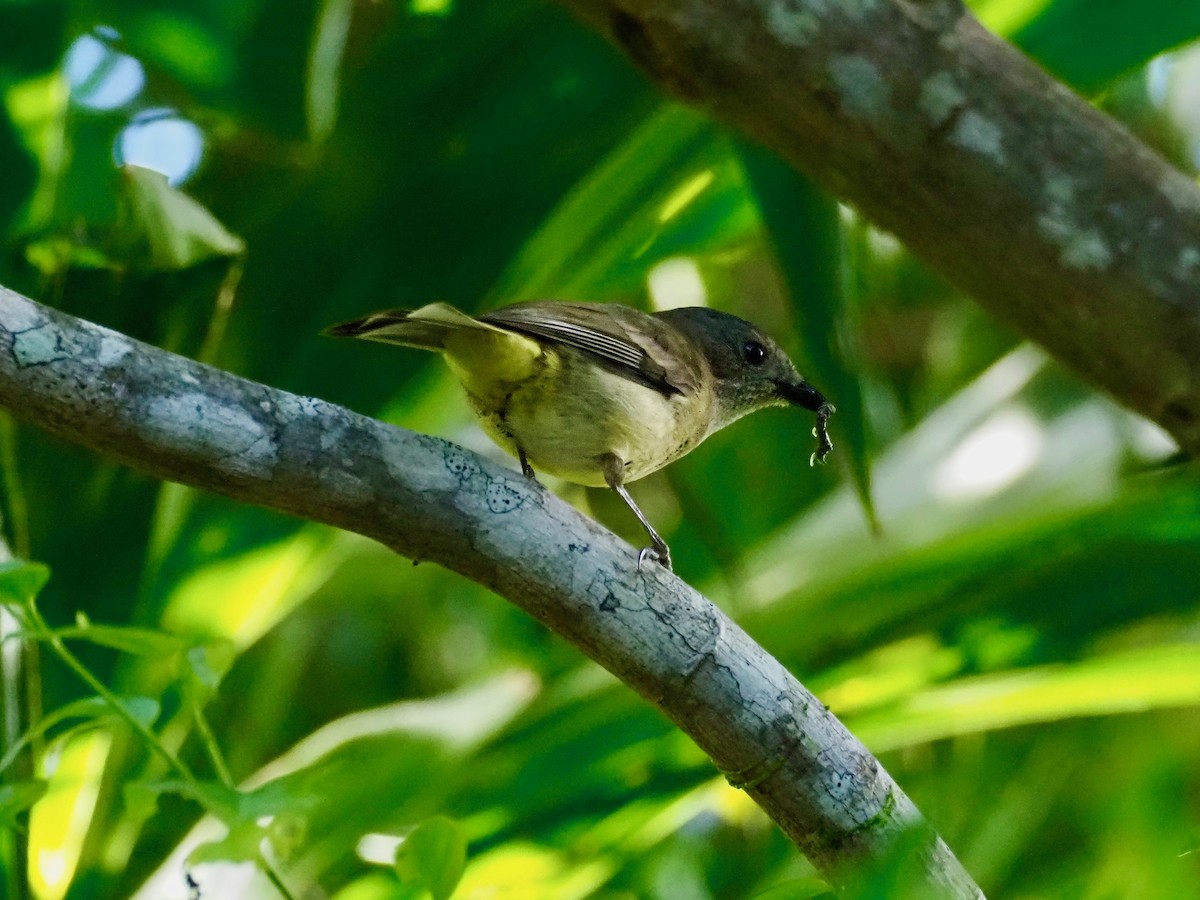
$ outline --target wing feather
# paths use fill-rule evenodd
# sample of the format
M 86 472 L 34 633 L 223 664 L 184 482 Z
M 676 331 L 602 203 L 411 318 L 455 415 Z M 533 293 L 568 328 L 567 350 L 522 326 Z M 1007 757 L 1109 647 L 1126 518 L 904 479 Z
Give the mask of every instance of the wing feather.
M 696 374 L 667 349 L 678 339 L 669 326 L 644 313 L 620 305 L 538 301 L 507 306 L 480 316 L 480 320 L 502 328 L 571 347 L 589 354 L 614 372 L 669 396 L 690 393 L 695 383 Z

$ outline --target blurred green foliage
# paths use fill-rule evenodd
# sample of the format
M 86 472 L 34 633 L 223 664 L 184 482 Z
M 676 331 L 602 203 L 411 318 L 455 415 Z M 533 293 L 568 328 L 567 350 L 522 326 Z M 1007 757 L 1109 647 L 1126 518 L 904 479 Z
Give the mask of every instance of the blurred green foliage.
M 323 0 L 319 3 L 26 0 L 0 3 L 0 283 L 140 338 L 293 391 L 316 395 L 490 452 L 445 371 L 423 354 L 319 340 L 323 325 L 378 308 L 447 300 L 469 310 L 541 296 L 651 304 L 703 301 L 761 322 L 837 404 L 835 465 L 810 470 L 811 420 L 781 411 L 754 416 L 633 490 L 674 547 L 678 571 L 729 609 L 873 747 L 989 893 L 1007 897 L 1200 897 L 1200 652 L 1200 483 L 1155 430 L 1071 378 L 829 197 L 701 115 L 664 101 L 618 54 L 555 7 L 521 0 Z M 189 872 L 209 897 L 278 895 L 256 863 L 267 840 L 277 876 L 299 895 L 313 881 L 338 898 L 819 897 L 823 886 L 775 828 L 650 707 L 506 603 L 431 565 L 415 567 L 360 538 L 162 484 L 6 421 L 0 424 L 4 527 L 11 550 L 50 568 L 13 564 L 0 572 L 0 591 L 42 653 L 26 654 L 40 722 L 8 733 L 0 798 L 5 895 L 46 898 L 187 897 Z M 977 0 L 978 14 L 1185 166 L 1195 164 L 1200 137 L 1170 113 L 1197 83 L 1197 5 L 1180 1 Z M 636 542 L 637 526 L 608 494 L 563 486 L 564 494 Z M 873 535 L 862 499 L 871 497 L 881 528 Z M 178 189 L 134 166 L 169 171 Z

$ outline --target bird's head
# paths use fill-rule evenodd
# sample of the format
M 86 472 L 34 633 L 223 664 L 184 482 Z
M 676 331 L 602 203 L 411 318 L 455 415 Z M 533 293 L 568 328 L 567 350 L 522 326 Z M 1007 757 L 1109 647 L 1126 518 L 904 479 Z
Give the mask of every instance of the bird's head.
M 818 427 L 822 444 L 817 456 L 823 459 L 828 438 L 823 436 L 824 422 L 834 410 L 823 395 L 804 380 L 790 359 L 777 343 L 751 323 L 737 316 L 703 307 L 691 307 L 665 311 L 657 315 L 685 334 L 706 360 L 713 375 L 717 406 L 714 422 L 714 430 L 725 426 L 747 414 L 768 406 L 795 405 L 818 413 Z

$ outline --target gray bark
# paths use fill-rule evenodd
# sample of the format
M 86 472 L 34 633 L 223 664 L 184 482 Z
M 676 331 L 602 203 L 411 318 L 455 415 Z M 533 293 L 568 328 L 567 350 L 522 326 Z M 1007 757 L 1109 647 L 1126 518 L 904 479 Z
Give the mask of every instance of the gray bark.
M 838 197 L 846 199 L 974 297 L 980 304 L 1043 346 L 1087 380 L 1167 429 L 1190 454 L 1200 449 L 1200 189 L 1110 118 L 1099 112 L 976 22 L 958 0 L 558 0 L 610 39 L 663 88 L 755 137 Z
M 636 551 L 537 484 L 445 441 L 395 428 L 314 398 L 279 391 L 150 346 L 56 311 L 0 287 L 0 405 L 62 437 L 154 475 L 358 532 L 414 559 L 434 561 L 496 591 L 564 637 L 660 708 L 769 814 L 820 870 L 836 884 L 847 884 L 860 867 L 880 866 L 902 850 L 919 871 L 914 897 L 980 898 L 980 891 L 880 764 L 814 696 L 708 600 L 658 566 L 636 567 Z

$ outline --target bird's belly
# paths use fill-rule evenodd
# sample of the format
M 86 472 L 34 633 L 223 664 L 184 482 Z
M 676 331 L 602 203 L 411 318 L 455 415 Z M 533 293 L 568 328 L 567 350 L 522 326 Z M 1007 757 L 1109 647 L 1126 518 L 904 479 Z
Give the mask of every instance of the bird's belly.
M 557 366 L 545 375 L 515 388 L 502 410 L 480 412 L 483 427 L 496 442 L 514 454 L 519 446 L 534 469 L 587 487 L 606 485 L 600 461 L 612 453 L 626 463 L 624 481 L 633 481 L 658 469 L 695 447 L 707 429 L 706 409 L 695 410 L 681 394 L 667 397 L 657 391 L 592 365 L 583 379 L 569 366 L 565 372 Z

